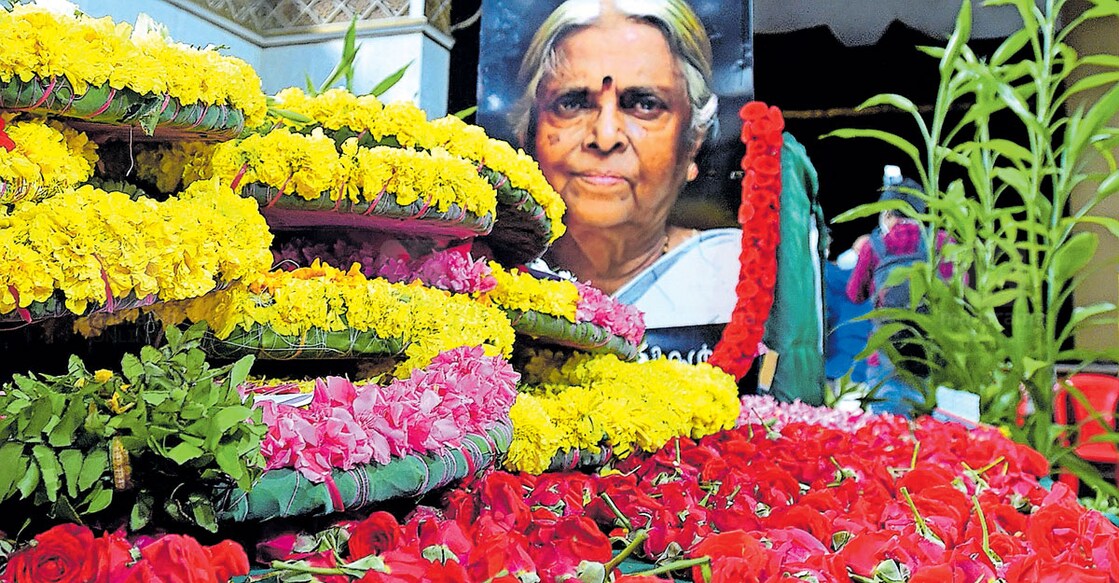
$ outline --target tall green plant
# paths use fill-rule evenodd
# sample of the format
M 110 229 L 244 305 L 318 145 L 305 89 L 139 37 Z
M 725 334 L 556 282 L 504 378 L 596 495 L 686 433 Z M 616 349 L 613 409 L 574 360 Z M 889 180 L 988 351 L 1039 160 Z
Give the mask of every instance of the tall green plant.
M 1112 151 L 1119 141 L 1119 131 L 1110 124 L 1119 110 L 1119 57 L 1108 55 L 1081 56 L 1067 43 L 1070 33 L 1091 19 L 1119 16 L 1119 0 L 1091 0 L 1090 8 L 1060 25 L 1067 0 L 991 0 L 984 4 L 1015 6 L 1025 25 L 984 60 L 970 50 L 971 3 L 964 0 L 953 33 L 944 48 L 922 47 L 922 51 L 939 60 L 939 82 L 933 112 L 924 116 L 910 99 L 896 94 L 876 95 L 860 107 L 888 105 L 911 115 L 922 138 L 916 145 L 892 133 L 866 129 L 845 129 L 829 134 L 846 138 L 875 138 L 894 145 L 912 160 L 924 185 L 928 211 L 919 214 L 895 201 L 863 205 L 836 218 L 841 223 L 894 207 L 923 222 L 929 242 L 942 230 L 952 238 L 941 250 L 928 244 L 928 260 L 893 274 L 890 283 L 910 278 L 911 308 L 879 310 L 871 316 L 891 322 L 872 335 L 867 352 L 880 348 L 898 356 L 888 345 L 889 336 L 903 327 L 917 331 L 932 371 L 924 387 L 942 386 L 979 393 L 982 421 L 1008 428 L 1014 438 L 1039 450 L 1054 463 L 1072 469 L 1099 491 L 1119 495 L 1091 466 L 1070 452 L 1065 428 L 1053 424 L 1052 409 L 1056 364 L 1117 357 L 1117 353 L 1067 347 L 1080 328 L 1115 322 L 1115 306 L 1105 302 L 1069 310 L 1073 291 L 1085 280 L 1087 264 L 1098 246 L 1098 236 L 1079 227 L 1098 225 L 1119 237 L 1119 220 L 1093 213 L 1099 204 L 1119 190 L 1119 171 Z M 1013 121 L 1011 134 L 1000 134 L 990 120 L 996 115 Z M 952 279 L 938 278 L 937 267 L 944 260 L 956 266 Z M 1085 202 L 1074 202 L 1071 196 L 1074 188 L 1095 189 Z M 1104 88 L 1101 98 L 1083 100 L 1084 92 Z M 1089 162 L 1102 159 L 1107 171 L 1092 172 Z M 1021 402 L 1032 405 L 1032 413 L 1019 420 Z M 1009 327 L 997 316 L 1009 313 Z M 1097 71 L 1080 77 L 1087 66 Z M 946 180 L 950 173 L 967 179 Z M 950 112 L 965 110 L 957 120 Z

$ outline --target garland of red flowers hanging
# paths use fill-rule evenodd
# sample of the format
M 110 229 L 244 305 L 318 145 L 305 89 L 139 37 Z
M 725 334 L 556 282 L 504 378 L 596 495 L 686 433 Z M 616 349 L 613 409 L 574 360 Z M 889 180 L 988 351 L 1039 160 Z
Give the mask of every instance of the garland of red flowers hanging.
M 738 219 L 742 229 L 742 244 L 739 279 L 736 289 L 737 300 L 732 317 L 708 361 L 740 379 L 748 372 L 755 357 L 774 298 L 774 288 L 776 281 L 776 249 L 780 237 L 779 218 L 781 183 L 781 154 L 783 139 L 784 120 L 779 109 L 754 100 L 739 110 L 743 123 L 741 138 L 746 145 L 746 152 L 742 162 L 744 173 Z

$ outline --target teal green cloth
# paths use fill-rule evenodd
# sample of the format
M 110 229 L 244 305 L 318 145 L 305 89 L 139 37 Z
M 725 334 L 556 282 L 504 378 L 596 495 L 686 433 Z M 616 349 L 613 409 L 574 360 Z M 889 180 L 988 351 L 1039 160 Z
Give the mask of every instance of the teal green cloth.
M 777 278 L 774 294 L 774 303 L 765 327 L 764 343 L 780 355 L 770 392 L 778 401 L 789 402 L 798 399 L 808 404 L 819 405 L 823 403 L 825 380 L 823 345 L 823 289 L 821 272 L 825 259 L 826 233 L 823 212 L 817 201 L 818 178 L 805 149 L 791 134 L 785 132 L 782 153 L 782 190 L 780 204 L 780 241 L 777 248 Z
M 327 514 L 361 508 L 395 498 L 416 497 L 446 485 L 450 482 L 494 465 L 498 457 L 504 455 L 512 439 L 511 425 L 499 425 L 489 431 L 487 436 L 466 436 L 459 447 L 446 449 L 436 454 L 418 455 L 395 458 L 385 465 L 363 465 L 347 471 L 335 470 L 332 475 L 345 508 L 336 508 L 325 483 L 313 483 L 297 471 L 285 468 L 267 471 L 248 493 L 237 488 L 227 492 L 219 502 L 219 521 L 230 522 L 263 521 L 273 519 Z

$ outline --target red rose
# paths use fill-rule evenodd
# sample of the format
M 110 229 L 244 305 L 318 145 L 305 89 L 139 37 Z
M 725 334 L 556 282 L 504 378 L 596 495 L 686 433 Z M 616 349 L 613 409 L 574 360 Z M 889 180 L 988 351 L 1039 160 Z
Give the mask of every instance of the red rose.
M 348 546 L 350 559 L 354 560 L 374 554 L 381 554 L 399 547 L 403 538 L 403 533 L 394 516 L 386 512 L 378 511 L 359 523 L 354 529 L 349 539 Z
M 736 557 L 722 557 L 712 560 L 711 567 L 713 573 L 709 583 L 761 583 L 762 579 L 756 565 L 749 560 Z M 693 581 L 704 581 L 701 567 L 693 567 Z
M 152 574 L 165 583 L 214 583 L 216 580 L 214 572 L 209 563 L 210 555 L 194 538 L 180 535 L 166 535 L 141 550 L 142 562 L 147 562 L 151 567 Z
M 506 530 L 504 526 L 495 522 L 487 513 L 479 518 L 471 532 L 473 547 L 466 562 L 466 569 L 475 581 L 488 581 L 504 570 L 514 574 L 521 572 L 536 572 L 535 563 L 527 551 L 529 544 L 526 536 L 520 532 Z
M 418 546 L 422 549 L 438 546 L 443 546 L 461 560 L 470 553 L 473 546 L 458 522 L 430 518 L 418 521 L 414 526 L 416 530 Z
M 1108 583 L 1110 577 L 1106 574 L 1086 567 L 1076 565 L 1060 560 L 1048 560 L 1036 554 L 1024 555 L 1009 565 L 1004 579 L 1009 583 Z
M 96 557 L 89 552 L 95 543 L 93 533 L 86 527 L 73 524 L 62 524 L 34 537 L 34 544 L 12 555 L 7 568 L 7 574 L 12 583 L 85 583 L 96 580 Z
M 155 568 L 148 560 L 141 560 L 127 570 L 127 576 L 119 583 L 168 583 L 156 573 Z
M 209 556 L 209 563 L 217 581 L 223 583 L 234 577 L 249 575 L 249 562 L 246 554 L 241 545 L 232 541 L 226 540 L 204 549 Z
M 385 572 L 369 570 L 357 583 L 419 583 L 433 580 L 426 576 L 429 569 L 436 569 L 435 565 L 414 553 L 398 550 L 388 550 L 381 555 L 385 562 Z
M 526 492 L 524 485 L 518 477 L 504 472 L 495 472 L 490 474 L 483 480 L 479 494 L 479 500 L 489 513 L 499 522 L 510 528 L 523 532 L 531 523 L 530 510 L 524 499 Z
M 892 532 L 880 531 L 878 532 L 868 532 L 855 536 L 844 546 L 840 552 L 852 572 L 857 575 L 868 577 L 879 563 L 889 558 L 900 558 L 898 536 Z
M 601 532 L 596 523 L 585 517 L 572 515 L 558 519 L 549 540 L 531 540 L 539 550 L 532 555 L 542 577 L 547 573 L 554 575 L 557 580 L 563 575 L 575 575 L 575 569 L 583 560 L 604 563 L 611 559 L 611 546 L 608 538 Z
M 98 567 L 96 583 L 115 583 L 127 570 L 126 565 L 133 560 L 131 553 L 132 545 L 120 534 L 106 534 L 94 541 L 90 555 L 94 557 Z

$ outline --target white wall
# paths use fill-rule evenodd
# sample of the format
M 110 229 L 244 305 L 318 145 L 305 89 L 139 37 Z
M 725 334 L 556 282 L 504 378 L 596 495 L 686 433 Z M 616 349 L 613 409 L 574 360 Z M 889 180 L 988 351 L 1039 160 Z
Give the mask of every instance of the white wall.
M 305 87 L 307 74 L 317 86 L 325 79 L 340 58 L 346 25 L 321 26 L 311 33 L 263 36 L 181 0 L 77 0 L 76 4 L 90 16 L 110 16 L 118 22 L 134 22 L 140 12 L 145 13 L 166 26 L 174 40 L 198 46 L 213 45 L 225 47 L 222 52 L 248 61 L 261 77 L 263 90 L 270 95 L 287 86 Z M 408 99 L 416 101 L 432 118 L 445 115 L 447 100 L 451 38 L 428 25 L 423 19 L 399 18 L 358 23 L 357 43 L 360 47 L 355 65 L 354 91 L 360 93 L 367 92 L 383 79 L 410 61 L 412 65 L 397 85 L 382 98 L 387 100 Z

